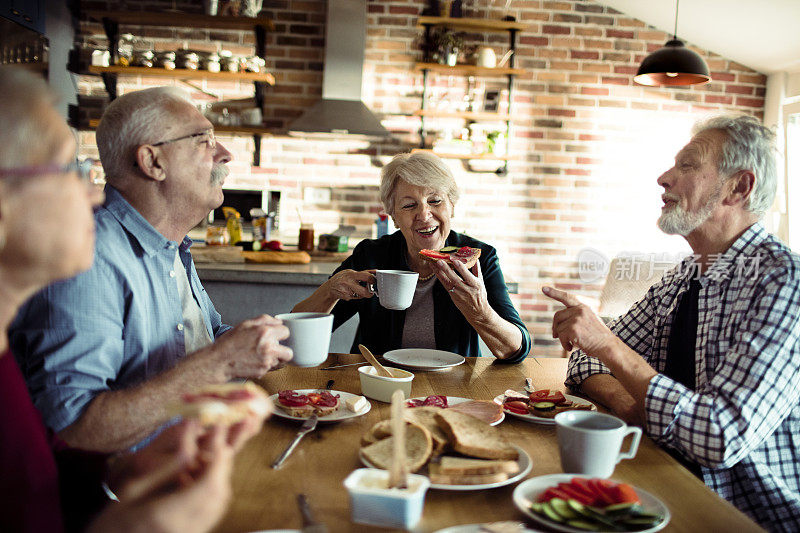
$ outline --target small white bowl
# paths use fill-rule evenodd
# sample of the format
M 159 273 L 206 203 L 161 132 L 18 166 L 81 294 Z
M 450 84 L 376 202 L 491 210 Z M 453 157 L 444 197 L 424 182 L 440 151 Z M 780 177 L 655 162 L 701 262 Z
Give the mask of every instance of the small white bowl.
M 344 484 L 350 495 L 352 521 L 357 523 L 408 529 L 415 527 L 421 518 L 426 492 L 430 485 L 429 479 L 422 475 L 408 474 L 408 489 L 387 489 L 389 475 L 388 471 L 369 468 L 362 468 L 354 471 L 345 479 Z
M 395 390 L 402 390 L 406 399 L 411 395 L 412 382 L 414 374 L 407 371 L 395 368 L 386 367 L 394 377 L 390 378 L 377 375 L 377 371 L 372 365 L 366 365 L 358 368 L 360 376 L 361 387 L 363 395 L 382 402 L 391 403 L 391 399 L 392 395 Z

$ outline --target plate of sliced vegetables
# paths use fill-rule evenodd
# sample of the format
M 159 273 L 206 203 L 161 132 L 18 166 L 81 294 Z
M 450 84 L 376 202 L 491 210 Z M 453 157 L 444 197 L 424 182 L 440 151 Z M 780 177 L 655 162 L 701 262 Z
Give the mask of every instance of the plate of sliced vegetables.
M 569 410 L 597 410 L 596 405 L 582 398 L 568 394 L 564 394 L 559 391 L 545 389 L 531 394 L 509 390 L 495 397 L 493 401 L 503 406 L 504 412 L 529 422 L 550 425 L 555 425 L 554 418 L 556 414 Z
M 532 478 L 521 483 L 513 492 L 513 500 L 516 507 L 537 523 L 558 531 L 568 533 L 582 533 L 586 531 L 634 531 L 650 533 L 663 529 L 671 519 L 669 509 L 656 497 L 640 488 L 616 481 L 572 474 L 551 474 Z

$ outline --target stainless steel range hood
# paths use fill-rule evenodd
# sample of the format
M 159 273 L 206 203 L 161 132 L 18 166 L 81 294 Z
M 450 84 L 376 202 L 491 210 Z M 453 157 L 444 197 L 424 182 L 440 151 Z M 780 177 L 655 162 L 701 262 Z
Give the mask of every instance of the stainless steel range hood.
M 364 104 L 361 99 L 365 43 L 366 11 L 366 0 L 328 0 L 322 95 L 322 99 L 289 125 L 288 130 L 290 135 L 301 136 L 327 137 L 351 134 L 373 137 L 387 137 L 391 133 L 383 127 L 378 119 Z

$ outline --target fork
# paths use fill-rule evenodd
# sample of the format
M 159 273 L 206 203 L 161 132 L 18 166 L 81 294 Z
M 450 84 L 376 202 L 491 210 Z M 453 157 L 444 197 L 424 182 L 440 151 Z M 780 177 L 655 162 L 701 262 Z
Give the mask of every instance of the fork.
M 273 470 L 280 468 L 286 459 L 292 452 L 304 436 L 315 429 L 318 421 L 318 415 L 314 414 L 304 422 L 293 440 L 285 450 L 272 465 Z

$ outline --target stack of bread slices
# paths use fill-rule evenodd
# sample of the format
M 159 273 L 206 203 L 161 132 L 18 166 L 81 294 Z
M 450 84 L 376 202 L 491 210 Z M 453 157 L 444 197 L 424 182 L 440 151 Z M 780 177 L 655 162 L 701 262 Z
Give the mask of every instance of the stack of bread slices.
M 459 411 L 438 407 L 429 406 L 407 409 L 404 414 L 407 421 L 406 442 L 408 469 L 415 473 L 427 465 L 427 473 L 432 483 L 455 485 L 477 485 L 501 482 L 519 472 L 518 449 L 507 442 L 498 429 L 477 418 Z M 374 425 L 362 438 L 361 457 L 370 465 L 387 470 L 391 464 L 393 442 L 388 419 Z

